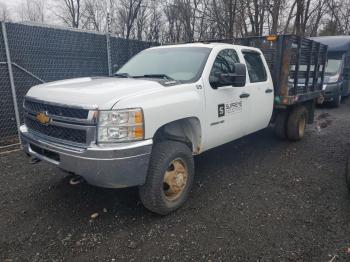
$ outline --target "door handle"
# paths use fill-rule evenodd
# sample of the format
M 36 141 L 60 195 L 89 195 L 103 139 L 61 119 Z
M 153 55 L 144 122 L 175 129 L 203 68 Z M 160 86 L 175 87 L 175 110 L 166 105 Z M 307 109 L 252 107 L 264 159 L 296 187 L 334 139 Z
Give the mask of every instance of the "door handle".
M 240 96 L 240 98 L 247 98 L 251 95 L 247 93 L 246 93 L 242 93 Z
M 266 88 L 265 93 L 272 93 L 274 91 L 271 89 L 267 89 Z

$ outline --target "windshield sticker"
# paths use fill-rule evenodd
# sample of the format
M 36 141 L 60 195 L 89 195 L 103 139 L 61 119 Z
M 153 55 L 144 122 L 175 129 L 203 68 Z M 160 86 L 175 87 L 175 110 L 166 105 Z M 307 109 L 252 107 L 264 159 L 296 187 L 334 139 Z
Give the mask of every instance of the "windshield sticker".
M 236 102 L 228 102 L 224 104 L 219 104 L 218 107 L 218 117 L 224 117 L 224 116 L 233 114 L 242 112 L 242 101 L 238 101 Z

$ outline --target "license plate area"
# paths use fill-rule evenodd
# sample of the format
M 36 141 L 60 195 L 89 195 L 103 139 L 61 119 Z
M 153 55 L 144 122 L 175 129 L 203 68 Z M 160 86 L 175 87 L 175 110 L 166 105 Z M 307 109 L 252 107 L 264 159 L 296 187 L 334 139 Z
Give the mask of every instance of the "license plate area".
M 32 144 L 30 144 L 30 147 L 32 151 L 40 155 L 53 160 L 57 162 L 60 162 L 60 158 L 59 154 L 56 153 L 46 149 L 44 149 Z

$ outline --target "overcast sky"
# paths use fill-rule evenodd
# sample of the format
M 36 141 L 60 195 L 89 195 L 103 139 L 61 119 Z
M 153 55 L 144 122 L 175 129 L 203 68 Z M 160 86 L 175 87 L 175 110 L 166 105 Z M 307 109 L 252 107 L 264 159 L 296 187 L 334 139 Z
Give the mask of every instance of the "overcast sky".
M 13 6 L 17 4 L 17 3 L 21 3 L 21 0 L 0 0 L 1 3 L 4 3 L 8 5 L 9 6 Z
M 20 15 L 22 7 L 25 7 L 26 0 L 0 0 L 0 5 L 5 4 L 9 10 L 10 16 L 11 21 L 16 22 L 21 22 L 21 15 Z M 44 24 L 61 24 L 61 21 L 58 20 L 56 16 L 52 13 L 53 0 L 45 0 L 45 17 Z
M 0 3 L 2 3 L 8 6 L 9 8 L 10 10 L 11 8 L 11 13 L 16 11 L 16 7 L 20 5 L 22 2 L 22 0 L 0 0 Z
M 19 7 L 23 4 L 23 0 L 0 0 L 0 3 L 5 4 L 8 8 L 10 13 L 11 19 L 16 20 L 18 20 L 19 14 L 18 16 L 18 11 Z

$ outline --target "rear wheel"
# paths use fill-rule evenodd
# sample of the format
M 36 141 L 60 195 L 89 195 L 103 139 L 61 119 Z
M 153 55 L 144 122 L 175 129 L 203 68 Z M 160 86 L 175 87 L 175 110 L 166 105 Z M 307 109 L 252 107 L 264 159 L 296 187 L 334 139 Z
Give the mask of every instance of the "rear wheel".
M 302 139 L 304 137 L 307 120 L 307 111 L 305 107 L 303 106 L 297 106 L 299 107 L 295 107 L 289 115 L 287 125 L 287 136 L 289 140 L 294 141 L 298 141 Z
M 281 111 L 279 111 L 276 116 L 274 128 L 274 131 L 277 137 L 284 140 L 287 138 L 287 134 L 286 130 L 287 124 L 288 112 L 285 110 Z
M 157 144 L 153 148 L 147 177 L 145 185 L 141 186 L 139 189 L 140 198 L 145 207 L 157 214 L 165 215 L 181 207 L 187 199 L 193 183 L 194 177 L 194 163 L 192 153 L 188 146 L 183 143 L 174 141 L 165 141 Z

